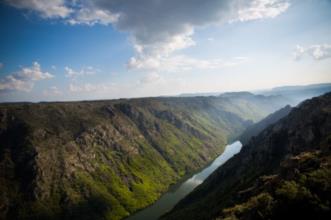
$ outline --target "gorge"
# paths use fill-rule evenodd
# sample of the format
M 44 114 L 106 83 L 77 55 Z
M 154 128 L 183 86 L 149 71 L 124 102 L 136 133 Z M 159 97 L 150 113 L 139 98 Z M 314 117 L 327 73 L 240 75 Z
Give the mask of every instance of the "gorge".
M 230 93 L 216 97 L 167 97 L 120 100 L 52 103 L 17 103 L 0 105 L 0 142 L 1 146 L 0 177 L 0 188 L 2 205 L 1 216 L 7 219 L 105 219 L 121 219 L 153 203 L 173 184 L 186 175 L 192 173 L 205 166 L 223 152 L 225 145 L 231 141 L 248 126 L 287 104 L 287 99 L 281 96 L 265 96 L 248 93 Z
M 210 164 L 190 177 L 185 179 L 169 189 L 162 197 L 150 206 L 127 218 L 127 220 L 155 219 L 157 219 L 169 211 L 182 199 L 186 196 L 199 185 L 211 174 L 233 156 L 239 152 L 240 152 L 242 145 L 238 140 L 226 146 L 224 152 L 220 155 Z
M 219 159 L 228 154 L 224 147 L 237 139 L 246 130 L 255 130 L 253 124 L 272 114 L 254 126 L 260 131 L 289 113 L 290 108 L 271 114 L 290 103 L 286 97 L 278 95 L 269 96 L 257 95 L 246 92 L 240 92 L 207 97 L 168 97 L 72 102 L 46 103 L 16 103 L 0 105 L 0 140 L 1 146 L 0 159 L 0 196 L 2 203 L 0 214 L 2 219 L 122 219 L 132 215 L 129 219 L 136 219 L 157 211 L 157 216 L 165 214 L 181 199 L 174 210 L 162 217 L 173 219 L 177 219 L 183 204 L 199 191 L 205 184 L 198 186 L 219 164 Z M 207 168 L 183 183 L 179 182 L 205 167 Z M 206 166 L 219 155 L 221 155 L 210 167 Z M 206 180 L 206 184 L 216 175 L 214 173 Z M 245 136 L 258 135 L 254 132 Z M 194 181 L 194 186 L 186 187 Z M 184 198 L 191 190 L 194 191 Z M 175 194 L 170 193 L 175 189 Z M 146 207 L 143 211 L 136 212 Z

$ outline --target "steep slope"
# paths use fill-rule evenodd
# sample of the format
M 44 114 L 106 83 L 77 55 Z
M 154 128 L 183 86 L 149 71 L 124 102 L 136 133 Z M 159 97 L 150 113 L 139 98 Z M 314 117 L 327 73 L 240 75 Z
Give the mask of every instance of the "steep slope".
M 331 158 L 330 154 L 331 146 L 331 92 L 320 97 L 305 101 L 298 107 L 293 109 L 290 114 L 275 124 L 262 131 L 257 137 L 252 138 L 248 144 L 243 147 L 242 151 L 218 169 L 201 185 L 178 204 L 164 219 L 292 219 L 330 219 L 331 205 Z
M 288 105 L 281 109 L 280 109 L 273 113 L 269 115 L 265 118 L 258 122 L 250 126 L 237 138 L 243 145 L 247 144 L 250 139 L 255 136 L 256 136 L 263 130 L 272 124 L 276 123 L 277 121 L 286 116 L 289 114 L 292 108 Z
M 252 121 L 256 121 L 286 104 L 280 96 L 266 97 L 247 94 L 243 97 L 239 94 L 228 98 L 217 97 L 175 98 L 154 98 L 123 100 L 33 104 L 29 103 L 1 104 L 0 109 L 0 214 L 2 219 L 120 219 L 152 203 L 172 184 L 184 175 L 204 166 L 219 154 L 229 139 L 242 132 Z

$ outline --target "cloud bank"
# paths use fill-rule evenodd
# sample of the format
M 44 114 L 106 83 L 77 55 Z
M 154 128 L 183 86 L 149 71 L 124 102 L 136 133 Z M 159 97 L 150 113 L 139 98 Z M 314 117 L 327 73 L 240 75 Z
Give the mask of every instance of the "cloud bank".
M 42 17 L 45 18 L 65 18 L 69 16 L 73 11 L 74 10 L 68 7 L 67 7 L 64 0 L 50 0 L 52 1 L 46 0 L 5 0 L 8 4 L 19 9 L 25 9 L 35 11 Z
M 297 45 L 295 50 L 294 53 L 294 59 L 296 60 L 300 60 L 303 56 L 307 55 L 311 57 L 315 60 L 321 60 L 326 59 L 331 57 L 331 45 L 329 44 L 319 44 L 321 45 L 315 44 L 317 45 L 313 45 L 306 47 L 302 47 L 304 46 Z
M 126 32 L 130 34 L 135 54 L 128 60 L 128 67 L 132 69 L 147 69 L 160 63 L 165 61 L 169 62 L 168 58 L 176 51 L 196 45 L 192 37 L 196 28 L 211 25 L 217 25 L 229 22 L 242 22 L 260 19 L 274 18 L 287 10 L 290 5 L 289 0 L 209 0 L 205 1 L 197 0 L 141 0 L 137 1 L 127 0 L 57 0 L 50 1 L 46 0 L 5 0 L 8 4 L 20 9 L 24 9 L 34 11 L 44 18 L 56 18 L 72 25 L 80 24 L 93 25 L 97 24 L 108 25 L 112 25 L 120 31 Z
M 53 75 L 48 72 L 43 72 L 39 63 L 38 62 L 34 62 L 31 67 L 25 67 L 21 68 L 18 72 L 7 75 L 6 77 L 0 80 L 0 92 L 3 91 L 13 90 L 24 91 L 31 91 L 36 81 L 44 80 L 49 79 L 54 77 Z
M 160 57 L 159 59 L 155 59 L 151 57 L 142 60 L 131 58 L 130 62 L 128 67 L 134 69 L 138 69 L 154 71 L 162 70 L 164 72 L 182 72 L 189 71 L 195 69 L 201 70 L 212 69 L 217 69 L 236 66 L 249 59 L 245 57 L 235 57 L 231 59 L 223 60 L 225 59 L 198 59 L 183 55 L 172 55 L 174 56 Z

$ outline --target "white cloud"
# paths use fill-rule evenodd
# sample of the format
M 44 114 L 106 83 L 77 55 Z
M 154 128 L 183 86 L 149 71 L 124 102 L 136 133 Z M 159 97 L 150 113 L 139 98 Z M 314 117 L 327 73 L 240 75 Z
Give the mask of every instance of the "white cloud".
M 305 55 L 311 56 L 313 59 L 317 60 L 321 60 L 326 59 L 331 57 L 331 45 L 329 44 L 322 44 L 320 45 L 313 45 L 306 47 L 302 47 L 304 46 L 297 45 L 294 52 L 294 58 L 295 60 L 299 60 Z
M 9 75 L 0 81 L 0 92 L 2 91 L 11 90 L 26 91 L 26 92 L 30 91 L 33 87 L 33 83 L 31 81 L 27 81 L 16 78 L 12 75 Z
M 119 13 L 121 15 L 115 25 L 117 29 L 131 33 L 136 55 L 129 60 L 128 67 L 141 69 L 143 63 L 149 66 L 157 65 L 160 62 L 165 60 L 175 52 L 196 45 L 192 37 L 196 28 L 209 25 L 220 24 L 230 21 L 243 21 L 269 18 L 273 18 L 286 11 L 290 4 L 286 1 L 282 0 L 251 0 L 247 1 L 235 0 L 229 0 L 221 1 L 217 0 L 203 1 L 199 1 L 183 0 L 179 2 L 174 0 L 160 1 L 152 1 L 148 0 L 136 1 L 119 1 L 115 3 L 109 3 L 105 0 L 99 0 L 95 4 L 113 10 L 120 8 Z
M 238 10 L 238 17 L 232 20 L 232 22 L 235 21 L 247 21 L 261 19 L 268 18 L 272 18 L 276 17 L 287 10 L 291 4 L 287 1 L 281 0 L 254 0 L 252 1 L 251 1 L 248 7 Z
M 68 16 L 73 10 L 66 6 L 65 1 L 66 0 L 5 0 L 8 4 L 15 7 L 20 9 L 24 9 L 36 11 L 44 18 L 64 18 Z
M 67 66 L 65 67 L 66 75 L 64 75 L 68 78 L 75 78 L 83 76 L 93 75 L 97 73 L 98 71 L 99 73 L 99 70 L 94 68 L 94 67 L 91 66 L 85 67 L 78 71 L 74 70 L 71 68 Z
M 150 57 L 144 60 L 136 60 L 135 58 L 131 58 L 129 65 L 130 68 L 132 68 L 153 71 L 176 72 L 188 71 L 194 69 L 218 69 L 228 67 L 236 66 L 246 61 L 248 59 L 245 57 L 236 57 L 229 60 L 217 59 L 198 59 L 182 55 L 176 55 L 168 57 L 156 57 L 154 58 Z
M 38 62 L 34 62 L 32 66 L 30 67 L 26 67 L 21 69 L 16 75 L 21 78 L 29 80 L 36 81 L 40 80 L 53 78 L 54 76 L 48 72 L 42 72 L 40 65 Z
M 131 70 L 132 68 L 143 69 L 148 69 L 154 66 L 159 65 L 160 62 L 170 56 L 173 52 L 193 46 L 196 44 L 191 37 L 193 34 L 193 28 L 188 26 L 184 32 L 182 33 L 170 36 L 166 40 L 153 42 L 152 43 L 148 42 L 143 42 L 139 41 L 135 38 L 134 48 L 136 53 L 134 57 L 131 57 L 128 63 L 128 66 Z
M 43 92 L 44 96 L 59 96 L 63 94 L 63 92 L 55 86 L 53 86 L 51 87 Z
M 95 8 L 93 2 L 88 0 L 86 1 L 72 0 L 34 0 L 5 0 L 8 4 L 16 8 L 29 10 L 37 12 L 41 17 L 46 18 L 61 18 L 67 23 L 74 25 L 79 24 L 84 24 L 89 25 L 100 24 L 107 25 L 116 22 L 120 14 L 115 14 L 110 12 L 109 10 L 105 10 L 101 8 Z
M 74 16 L 73 17 L 68 19 L 67 22 L 72 25 L 81 24 L 93 25 L 98 24 L 109 25 L 107 24 L 115 23 L 118 19 L 120 15 L 118 14 L 114 14 L 109 11 L 100 9 L 90 8 L 82 8 L 77 11 L 76 11 Z
M 36 81 L 49 79 L 54 77 L 53 75 L 48 72 L 43 72 L 39 63 L 35 61 L 31 67 L 26 67 L 20 68 L 22 69 L 17 72 L 12 74 L 7 75 L 4 79 L 0 80 L 0 91 L 13 90 L 25 91 L 29 91 L 33 88 L 34 84 Z

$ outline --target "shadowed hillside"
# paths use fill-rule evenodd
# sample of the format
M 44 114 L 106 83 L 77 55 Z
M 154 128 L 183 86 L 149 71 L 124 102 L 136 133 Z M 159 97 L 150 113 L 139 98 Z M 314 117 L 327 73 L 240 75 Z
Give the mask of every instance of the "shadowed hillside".
M 292 109 L 289 105 L 288 105 L 281 109 L 280 109 L 273 113 L 269 115 L 265 118 L 258 122 L 248 127 L 238 138 L 238 139 L 243 145 L 247 144 L 252 137 L 256 136 L 263 130 L 272 124 L 276 123 L 279 120 L 284 117 L 288 115 Z
M 264 130 L 257 136 L 253 138 L 244 146 L 240 152 L 212 174 L 208 179 L 185 198 L 169 213 L 163 219 L 299 219 L 330 219 L 331 203 L 331 158 L 330 154 L 331 146 L 331 92 L 320 97 L 305 101 L 299 107 L 295 108 L 284 118 Z

